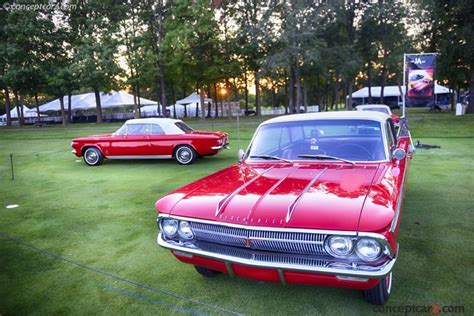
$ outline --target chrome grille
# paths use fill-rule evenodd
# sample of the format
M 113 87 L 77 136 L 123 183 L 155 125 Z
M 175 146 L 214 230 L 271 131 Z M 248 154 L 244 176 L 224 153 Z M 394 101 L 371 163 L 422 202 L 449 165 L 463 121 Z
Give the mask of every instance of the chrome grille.
M 199 242 L 198 247 L 203 250 L 206 251 L 239 258 L 261 262 L 273 263 L 292 264 L 321 267 L 327 266 L 330 262 L 323 260 L 306 256 L 290 255 L 278 253 L 262 252 L 257 252 L 253 250 L 226 246 L 213 243 L 203 242 Z
M 204 241 L 233 246 L 249 248 L 256 250 L 270 251 L 291 253 L 321 255 L 327 255 L 323 245 L 326 235 L 324 234 L 296 232 L 290 232 L 272 231 L 253 229 L 248 229 L 196 222 L 190 222 L 197 240 Z

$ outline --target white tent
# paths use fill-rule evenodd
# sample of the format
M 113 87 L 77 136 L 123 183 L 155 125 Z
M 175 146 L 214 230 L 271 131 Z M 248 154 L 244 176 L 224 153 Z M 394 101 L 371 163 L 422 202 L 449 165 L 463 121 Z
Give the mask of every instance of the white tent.
M 176 117 L 184 117 L 186 112 L 188 117 L 192 117 L 196 116 L 196 110 L 198 111 L 198 115 L 200 115 L 201 109 L 200 101 L 200 97 L 195 91 L 188 96 L 183 99 L 177 101 L 175 105 L 176 109 Z M 204 98 L 204 102 L 207 110 L 207 106 L 208 102 L 213 103 L 213 100 L 209 98 Z M 173 105 L 167 107 L 173 117 Z
M 146 105 L 141 107 L 140 110 L 141 114 L 144 116 L 157 116 L 159 115 L 157 106 L 156 104 L 154 105 Z
M 100 92 L 101 104 L 102 109 L 129 106 L 134 104 L 134 99 L 132 95 L 122 91 L 117 92 L 113 91 L 109 93 Z M 96 107 L 95 93 L 84 93 L 86 94 L 73 95 L 71 98 L 71 107 L 73 111 L 78 110 L 88 110 L 97 108 Z M 55 111 L 60 111 L 60 102 L 58 98 L 52 101 L 39 106 L 40 112 Z M 157 102 L 143 98 L 140 98 L 140 103 L 142 106 L 147 105 L 157 105 Z M 66 111 L 68 108 L 68 97 L 64 96 L 64 107 Z
M 384 86 L 384 97 L 400 97 L 400 90 L 398 86 Z M 369 90 L 367 86 L 357 91 L 352 94 L 352 98 L 368 98 L 369 94 Z M 435 84 L 435 94 L 441 94 L 450 93 L 449 89 L 441 85 Z M 371 89 L 371 93 L 372 97 L 380 97 L 381 93 L 381 86 L 373 86 Z M 400 87 L 403 92 L 405 92 L 405 87 Z
M 32 109 L 30 109 L 26 106 L 23 106 L 23 112 L 24 118 L 37 117 L 36 110 Z M 18 117 L 17 111 L 17 107 L 15 106 L 10 112 L 10 117 L 13 119 L 17 119 Z M 0 116 L 0 118 L 4 118 L 6 119 L 7 114 L 4 114 Z

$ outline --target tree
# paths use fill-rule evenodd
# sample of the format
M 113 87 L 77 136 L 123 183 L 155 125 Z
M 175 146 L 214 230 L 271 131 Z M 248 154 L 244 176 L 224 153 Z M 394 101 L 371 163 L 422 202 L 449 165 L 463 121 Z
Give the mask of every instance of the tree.
M 166 57 L 169 66 L 175 69 L 189 80 L 196 82 L 196 90 L 199 92 L 201 101 L 201 116 L 205 117 L 205 106 L 204 102 L 205 86 L 215 80 L 216 74 L 216 65 L 223 64 L 218 60 L 219 50 L 215 47 L 219 47 L 217 26 L 212 9 L 207 0 L 181 0 L 173 3 L 170 9 L 169 17 L 165 24 L 166 31 L 166 36 L 163 43 Z
M 103 122 L 100 94 L 101 91 L 108 91 L 119 88 L 120 83 L 118 79 L 123 72 L 118 65 L 117 56 L 117 51 L 119 42 L 116 35 L 118 28 L 118 19 L 120 15 L 121 6 L 115 5 L 115 1 L 109 1 L 91 0 L 87 2 L 77 0 L 70 3 L 77 5 L 68 14 L 68 24 L 72 32 L 76 35 L 74 45 L 72 70 L 80 79 L 82 85 L 93 89 L 96 101 L 97 123 Z
M 424 0 L 419 10 L 422 16 L 421 22 L 423 29 L 424 40 L 421 47 L 438 53 L 438 64 L 437 71 L 440 77 L 446 77 L 450 88 L 454 89 L 465 88 L 469 87 L 470 95 L 469 104 L 466 113 L 474 115 L 474 28 L 472 16 L 474 13 L 474 2 L 467 0 L 454 1 L 442 0 Z

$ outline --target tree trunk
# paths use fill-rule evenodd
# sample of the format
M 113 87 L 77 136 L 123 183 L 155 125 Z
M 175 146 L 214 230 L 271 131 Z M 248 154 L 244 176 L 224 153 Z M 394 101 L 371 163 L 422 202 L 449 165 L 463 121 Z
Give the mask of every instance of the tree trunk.
M 303 104 L 305 113 L 309 112 L 308 111 L 308 97 L 307 88 L 307 84 L 306 80 L 303 80 L 303 88 L 302 86 L 303 92 Z
M 67 122 L 70 123 L 72 122 L 72 95 L 70 91 L 68 94 L 68 113 Z M 35 96 L 36 98 L 36 95 Z
M 301 87 L 300 68 L 298 60 L 296 58 L 295 63 L 295 70 L 294 74 L 295 76 L 296 96 L 296 113 L 300 113 L 301 112 L 302 98 Z
M 138 82 L 136 86 L 137 92 L 137 96 L 138 116 L 140 119 L 141 115 L 141 103 L 140 86 Z
M 103 122 L 102 113 L 101 100 L 100 96 L 100 92 L 98 88 L 96 86 L 94 89 L 96 104 L 97 123 L 101 123 Z
M 12 125 L 11 118 L 11 112 L 10 114 L 11 108 L 11 104 L 10 97 L 9 93 L 10 93 L 8 88 L 5 88 L 4 90 L 5 96 L 5 100 L 6 118 L 6 122 L 7 126 L 11 126 Z
M 21 122 L 20 103 L 19 105 L 18 91 L 14 90 L 14 97 L 16 109 L 17 114 L 17 118 L 20 128 L 23 124 L 22 120 Z
M 244 76 L 245 86 L 244 84 L 245 90 L 245 110 L 247 111 L 249 110 L 249 106 L 248 89 L 248 83 L 247 74 L 245 70 L 244 72 Z
M 339 74 L 337 73 L 336 72 L 335 85 L 334 102 L 335 106 L 335 110 L 338 111 L 338 107 L 340 102 L 340 89 Z
M 260 75 L 258 71 L 256 71 L 254 75 L 255 75 L 255 83 L 256 93 L 255 98 L 256 112 L 256 116 L 261 116 L 261 112 L 260 97 Z
M 289 81 L 289 103 L 290 113 L 293 114 L 295 113 L 295 107 L 294 80 L 294 66 L 292 62 L 290 66 Z
M 162 62 L 160 62 L 159 68 L 160 84 L 160 88 L 161 94 L 160 92 L 161 97 L 160 100 L 162 109 L 163 117 L 167 117 L 167 109 L 166 92 L 165 87 L 164 70 L 164 66 Z
M 469 102 L 468 106 L 466 110 L 466 114 L 474 114 L 474 63 L 471 63 L 470 68 L 470 72 L 469 91 L 470 91 L 469 96 Z
M 215 101 L 214 99 L 215 107 L 215 116 L 213 117 L 217 118 L 218 116 L 218 96 L 217 87 L 217 83 L 214 83 L 213 86 L 214 91 L 214 95 Z
M 205 100 L 204 91 L 204 87 L 201 87 L 199 90 L 200 102 L 201 114 L 201 118 L 205 119 Z M 196 113 L 196 117 L 198 117 L 198 113 Z M 196 110 L 198 110 L 197 108 Z
M 24 95 L 22 94 L 20 94 L 20 109 L 21 121 L 23 125 L 25 121 L 24 118 Z
M 136 85 L 134 84 L 132 84 L 132 93 L 133 97 L 134 113 L 134 118 L 136 119 L 140 117 L 139 115 L 137 99 L 136 90 L 137 92 Z
M 286 69 L 285 68 L 285 72 L 284 77 L 285 75 L 284 91 L 285 105 L 284 103 L 285 109 L 285 114 L 288 114 L 289 112 L 289 105 L 288 88 L 288 78 Z
M 173 117 L 176 118 L 177 118 L 176 111 L 176 97 L 174 83 L 175 82 L 171 81 L 171 90 L 172 94 L 173 108 Z
M 369 61 L 368 65 L 367 74 L 368 78 L 367 82 L 368 88 L 368 103 L 371 104 L 372 102 L 372 95 L 371 91 L 372 83 L 371 77 L 372 75 L 372 71 L 370 61 Z
M 380 104 L 384 104 L 384 92 L 385 84 L 386 68 L 385 63 L 382 67 L 381 80 L 381 84 L 380 97 L 379 102 Z M 384 60 L 386 57 L 387 56 L 384 56 Z
M 41 118 L 39 110 L 38 94 L 35 91 L 35 105 L 37 113 L 37 123 L 40 123 L 41 122 Z
M 347 106 L 347 110 L 352 110 L 352 94 L 353 89 L 352 80 L 348 80 L 347 85 L 348 83 L 348 91 Z
M 66 125 L 66 119 L 64 103 L 64 95 L 60 95 L 59 99 L 60 103 L 60 107 L 62 122 L 62 126 L 65 127 Z

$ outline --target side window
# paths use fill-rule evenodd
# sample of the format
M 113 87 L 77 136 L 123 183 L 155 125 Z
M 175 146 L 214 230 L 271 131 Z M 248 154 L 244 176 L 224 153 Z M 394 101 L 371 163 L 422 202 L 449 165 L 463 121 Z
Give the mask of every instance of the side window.
M 136 135 L 148 135 L 149 133 L 149 127 L 147 130 L 147 126 L 149 126 L 149 124 L 128 124 L 127 135 L 135 136 Z
M 151 124 L 151 135 L 164 135 L 165 133 L 164 131 L 159 124 Z
M 394 148 L 396 144 L 396 140 L 391 126 L 391 121 L 389 120 L 387 120 L 385 125 L 386 131 L 386 135 L 389 151 L 390 154 L 393 148 Z

